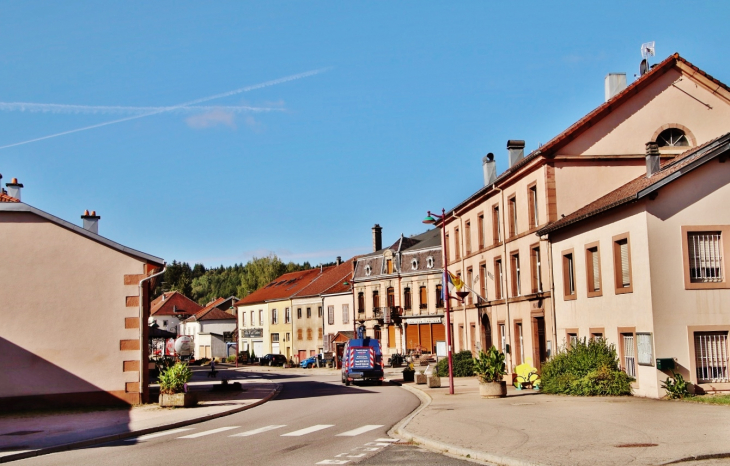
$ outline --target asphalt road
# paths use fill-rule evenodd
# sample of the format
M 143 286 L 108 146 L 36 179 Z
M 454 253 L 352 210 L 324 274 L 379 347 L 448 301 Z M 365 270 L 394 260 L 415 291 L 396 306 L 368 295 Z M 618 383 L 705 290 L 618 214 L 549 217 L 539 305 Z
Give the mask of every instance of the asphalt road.
M 285 373 L 249 373 L 239 373 L 241 378 L 264 377 L 282 383 L 284 388 L 277 398 L 250 410 L 180 429 L 164 431 L 135 439 L 22 460 L 17 464 L 28 465 L 202 465 L 253 465 L 378 464 L 472 464 L 426 452 L 413 446 L 399 445 L 385 433 L 396 423 L 413 411 L 419 404 L 418 399 L 403 389 L 387 384 L 380 386 L 344 386 L 337 375 L 317 375 Z

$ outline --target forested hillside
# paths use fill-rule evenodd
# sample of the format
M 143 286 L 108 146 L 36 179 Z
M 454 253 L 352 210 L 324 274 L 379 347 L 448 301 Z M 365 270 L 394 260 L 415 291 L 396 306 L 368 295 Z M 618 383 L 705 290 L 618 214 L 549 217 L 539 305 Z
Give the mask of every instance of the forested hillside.
M 235 296 L 242 298 L 265 285 L 282 274 L 290 272 L 304 270 L 312 268 L 308 261 L 301 264 L 282 262 L 275 254 L 260 258 L 254 258 L 246 264 L 237 264 L 227 267 L 221 266 L 206 269 L 203 264 L 196 264 L 192 267 L 188 263 L 174 261 L 168 265 L 164 277 L 155 290 L 154 297 L 165 291 L 177 291 L 203 305 L 218 297 L 226 297 Z

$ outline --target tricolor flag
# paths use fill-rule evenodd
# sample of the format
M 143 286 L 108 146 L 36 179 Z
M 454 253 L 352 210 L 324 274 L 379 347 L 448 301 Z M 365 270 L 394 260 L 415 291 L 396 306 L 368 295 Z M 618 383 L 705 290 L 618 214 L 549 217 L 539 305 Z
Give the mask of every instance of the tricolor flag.
M 443 288 L 444 300 L 448 299 L 448 295 L 451 295 L 454 291 L 458 292 L 464 287 L 464 283 L 459 277 L 454 275 L 447 271 L 444 271 L 444 282 L 448 285 Z

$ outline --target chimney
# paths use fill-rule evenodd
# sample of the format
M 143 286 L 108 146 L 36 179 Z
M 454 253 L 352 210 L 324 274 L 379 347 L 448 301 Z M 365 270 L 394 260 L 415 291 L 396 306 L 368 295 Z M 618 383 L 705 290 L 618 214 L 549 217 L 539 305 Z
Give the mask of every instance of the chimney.
M 525 140 L 507 140 L 507 146 L 509 157 L 509 168 L 513 167 L 516 163 L 524 157 Z
M 608 73 L 605 78 L 605 101 L 607 102 L 616 95 L 624 90 L 627 86 L 626 73 Z
M 341 265 L 342 261 L 341 260 L 341 256 L 337 256 L 336 260 L 336 264 L 337 266 Z
M 375 224 L 372 229 L 373 237 L 373 250 L 374 252 L 382 249 L 382 228 L 379 224 Z
M 483 163 L 484 185 L 487 186 L 493 184 L 496 180 L 496 162 L 494 159 L 494 154 L 490 152 L 482 159 Z
M 24 188 L 23 184 L 19 183 L 18 182 L 17 178 L 12 178 L 11 183 L 6 183 L 7 191 L 8 195 L 17 199 L 20 201 L 21 199 L 21 188 Z
M 649 178 L 660 170 L 660 156 L 658 148 L 658 144 L 655 142 L 647 142 L 646 145 L 646 177 Z
M 101 216 L 97 216 L 95 211 L 90 212 L 86 209 L 81 217 L 83 220 L 83 227 L 84 229 L 98 235 L 98 222 Z

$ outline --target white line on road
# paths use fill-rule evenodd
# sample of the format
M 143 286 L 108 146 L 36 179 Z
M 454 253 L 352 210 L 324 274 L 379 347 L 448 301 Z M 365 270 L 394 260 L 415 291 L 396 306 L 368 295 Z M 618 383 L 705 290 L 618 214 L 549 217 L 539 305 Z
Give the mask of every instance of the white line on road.
M 229 437 L 244 437 L 253 435 L 261 433 L 280 428 L 287 426 L 285 425 L 272 425 L 264 427 L 232 435 Z
M 227 427 L 223 427 L 193 434 L 187 436 L 179 437 L 177 438 L 184 439 L 188 439 L 197 438 L 225 431 L 235 429 L 240 427 L 238 426 L 231 426 Z
M 135 438 L 127 439 L 126 442 L 139 441 L 143 441 L 159 437 L 175 434 L 186 431 L 192 430 L 195 428 L 179 428 L 176 429 L 155 433 L 140 436 Z
M 383 427 L 383 425 L 366 425 L 359 428 L 336 435 L 339 436 L 344 436 L 353 437 L 369 431 L 374 430 L 378 428 Z
M 377 442 L 392 442 L 394 443 L 400 441 L 397 439 L 384 438 L 380 438 L 375 440 Z
M 314 432 L 335 426 L 333 425 L 315 425 L 310 427 L 296 431 L 281 435 L 282 436 L 302 436 Z

